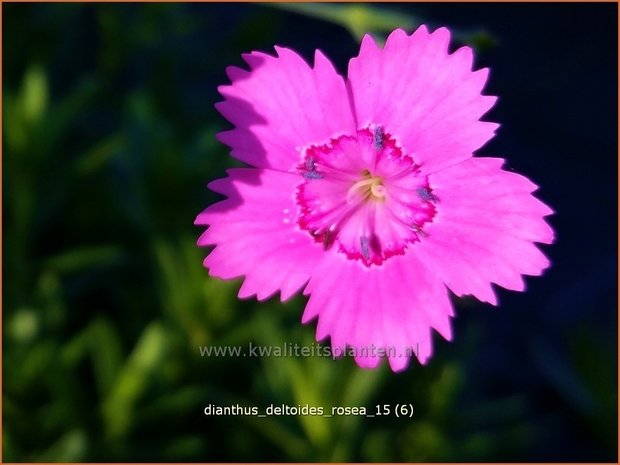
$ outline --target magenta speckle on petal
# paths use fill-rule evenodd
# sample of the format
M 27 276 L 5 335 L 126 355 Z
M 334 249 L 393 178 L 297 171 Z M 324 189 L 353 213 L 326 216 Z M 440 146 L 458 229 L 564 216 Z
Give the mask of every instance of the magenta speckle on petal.
M 209 227 L 199 240 L 199 246 L 216 245 L 204 262 L 212 276 L 227 279 L 245 277 L 238 297 L 263 300 L 279 292 L 283 301 L 301 290 L 309 298 L 301 320 L 306 324 L 318 317 L 317 340 L 329 337 L 333 351 L 351 354 L 360 367 L 375 368 L 385 357 L 394 371 L 404 370 L 412 356 L 425 365 L 432 355 L 433 329 L 449 341 L 452 337 L 451 318 L 454 314 L 448 290 L 459 296 L 470 295 L 496 306 L 497 298 L 492 283 L 513 291 L 524 291 L 523 275 L 538 276 L 551 264 L 535 243 L 552 244 L 555 234 L 543 218 L 554 212 L 532 194 L 538 187 L 523 176 L 502 169 L 503 159 L 473 156 L 494 134 L 498 124 L 480 120 L 497 99 L 482 93 L 489 70 L 472 70 L 473 54 L 468 46 L 448 54 L 449 31 L 442 27 L 431 34 L 424 25 L 410 35 L 399 29 L 391 33 L 382 49 L 368 35 L 363 38 L 359 55 L 350 61 L 347 78 L 340 77 L 324 54 L 317 51 L 313 68 L 292 50 L 276 47 L 277 56 L 256 52 L 243 56 L 250 69 L 229 68 L 230 84 L 218 88 L 224 99 L 216 108 L 235 126 L 217 137 L 231 148 L 232 155 L 252 168 L 230 170 L 227 178 L 212 182 L 208 187 L 228 197 L 199 214 L 195 224 Z

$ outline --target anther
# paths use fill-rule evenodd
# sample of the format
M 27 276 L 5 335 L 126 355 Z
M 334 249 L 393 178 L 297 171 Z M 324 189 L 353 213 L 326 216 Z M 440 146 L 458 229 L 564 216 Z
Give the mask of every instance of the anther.
M 305 162 L 305 166 L 307 171 L 315 171 L 316 167 L 315 162 L 313 158 L 307 158 Z
M 384 133 L 382 126 L 378 126 L 374 129 L 373 134 L 373 146 L 376 151 L 383 149 Z
M 335 223 L 323 232 L 315 231 L 311 233 L 314 238 L 322 242 L 324 250 L 330 249 L 334 243 L 338 235 L 338 225 Z
M 366 261 L 370 260 L 369 241 L 367 237 L 365 236 L 361 236 L 360 239 L 361 251 L 363 256 Z
M 328 229 L 324 234 L 323 239 L 323 246 L 324 250 L 326 250 L 330 249 L 334 242 L 336 235 L 332 229 Z
M 428 237 L 428 233 L 423 230 L 422 227 L 415 223 L 414 223 L 410 225 L 411 229 L 419 236 L 426 237 Z
M 319 179 L 323 179 L 323 176 L 319 173 L 315 171 L 308 171 L 304 173 L 303 176 L 306 179 L 315 179 L 315 180 Z
M 439 200 L 428 188 L 424 187 L 417 189 L 417 192 L 420 197 L 423 201 L 435 202 Z

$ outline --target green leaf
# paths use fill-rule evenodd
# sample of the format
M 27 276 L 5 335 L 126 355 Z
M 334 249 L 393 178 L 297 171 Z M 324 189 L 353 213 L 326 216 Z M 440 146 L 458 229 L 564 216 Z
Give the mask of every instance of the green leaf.
M 97 143 L 89 150 L 76 160 L 74 168 L 74 173 L 79 176 L 85 176 L 95 174 L 105 166 L 112 158 L 120 153 L 125 146 L 125 137 L 120 133 L 105 138 Z
M 360 40 L 365 33 L 385 33 L 399 27 L 409 30 L 414 28 L 420 24 L 419 20 L 413 16 L 391 10 L 387 8 L 365 4 L 310 3 L 274 3 L 269 5 L 273 7 L 290 11 L 337 24 L 348 30 L 356 40 Z
M 117 378 L 119 371 L 122 366 L 123 358 L 121 343 L 116 328 L 114 328 L 108 319 L 104 317 L 99 317 L 91 323 L 89 330 L 90 337 L 89 340 L 95 378 L 99 391 L 101 397 L 105 397 L 106 393 L 109 392 Z
M 44 268 L 48 269 L 60 274 L 66 274 L 78 272 L 90 268 L 116 265 L 120 263 L 124 256 L 123 250 L 120 246 L 112 245 L 104 245 L 106 246 L 78 247 L 49 258 L 43 262 Z
M 83 461 L 88 448 L 88 442 L 86 434 L 80 430 L 72 430 L 65 434 L 48 449 L 34 460 L 36 462 L 79 462 Z
M 103 416 L 107 435 L 112 438 L 125 435 L 133 425 L 136 404 L 149 388 L 153 376 L 160 368 L 167 351 L 167 336 L 161 324 L 157 322 L 153 322 L 145 329 L 136 346 L 118 376 L 109 396 L 103 403 Z
M 21 113 L 28 124 L 32 126 L 40 122 L 47 108 L 49 91 L 48 88 L 47 78 L 43 69 L 39 65 L 34 65 L 28 69 L 24 77 L 20 94 L 20 99 Z

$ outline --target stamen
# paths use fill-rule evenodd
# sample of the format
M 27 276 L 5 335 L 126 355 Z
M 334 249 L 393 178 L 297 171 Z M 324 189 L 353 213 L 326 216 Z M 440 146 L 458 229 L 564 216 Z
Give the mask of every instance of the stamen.
M 316 169 L 316 167 L 315 162 L 313 158 L 307 158 L 305 162 L 305 166 L 307 171 L 315 171 Z
M 379 198 L 383 198 L 386 194 L 386 190 L 382 183 L 382 179 L 378 175 L 373 177 L 366 177 L 355 183 L 350 187 L 347 193 L 346 201 L 349 206 L 356 201 L 356 193 L 360 193 L 363 200 L 365 200 L 372 196 Z M 370 176 L 370 174 L 368 173 L 363 176 Z
M 373 146 L 376 151 L 381 150 L 383 147 L 384 134 L 382 126 L 378 126 L 374 129 L 373 134 Z
M 381 198 L 386 196 L 386 191 L 385 186 L 379 183 L 373 183 L 371 186 L 371 192 L 373 196 Z
M 305 160 L 305 167 L 306 171 L 302 174 L 305 179 L 323 179 L 323 175 L 316 171 L 316 167 L 315 160 L 310 157 Z
M 375 181 L 371 178 L 369 179 L 363 179 L 353 184 L 349 189 L 347 193 L 346 201 L 348 205 L 352 204 L 356 201 L 355 197 L 359 190 L 363 190 L 366 186 L 371 186 Z M 361 196 L 365 197 L 364 195 Z
M 323 176 L 319 173 L 315 171 L 308 171 L 304 173 L 303 176 L 306 179 L 313 179 L 317 180 L 319 179 L 323 179 Z
M 334 242 L 336 235 L 332 229 L 330 228 L 325 232 L 323 240 L 323 244 L 324 250 L 326 250 L 330 249 Z
M 361 251 L 363 256 L 366 261 L 370 260 L 369 241 L 367 237 L 365 236 L 361 236 L 360 239 Z
M 422 229 L 422 227 L 415 223 L 414 223 L 410 225 L 411 229 L 419 236 L 426 237 L 428 237 L 428 233 Z
M 418 194 L 422 200 L 431 202 L 435 202 L 439 200 L 428 188 L 424 187 L 416 189 Z

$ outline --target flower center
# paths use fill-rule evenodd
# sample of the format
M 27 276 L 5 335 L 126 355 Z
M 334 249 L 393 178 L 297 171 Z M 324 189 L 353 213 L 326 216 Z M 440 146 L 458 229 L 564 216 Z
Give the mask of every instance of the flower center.
M 352 185 L 347 194 L 347 203 L 352 204 L 355 200 L 356 197 L 360 197 L 367 201 L 384 199 L 386 194 L 385 186 L 383 184 L 381 176 L 372 176 L 368 170 L 364 170 L 362 173 L 362 179 Z
M 421 174 L 418 166 L 410 156 L 404 154 L 394 139 L 380 127 L 373 127 L 357 131 L 356 135 L 341 136 L 323 145 L 313 145 L 302 151 L 302 162 L 298 167 L 304 178 L 299 186 L 296 197 L 299 208 L 298 224 L 327 250 L 332 248 L 353 260 L 360 260 L 365 266 L 380 265 L 391 256 L 404 254 L 409 246 L 421 240 L 426 234 L 425 227 L 435 216 L 438 200 L 431 190 L 426 176 Z

